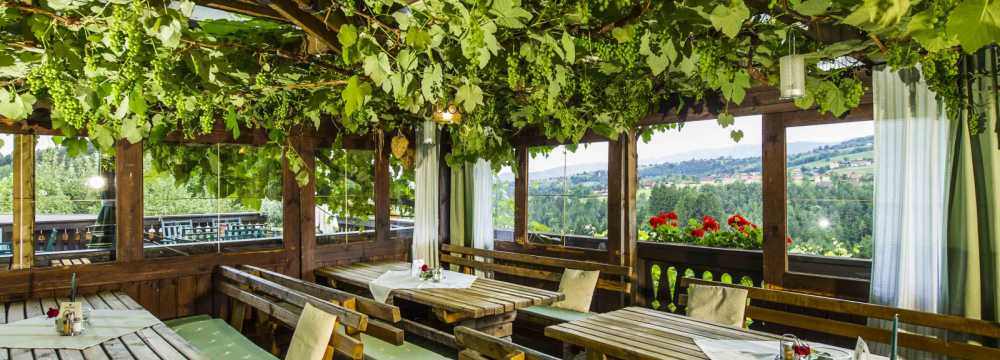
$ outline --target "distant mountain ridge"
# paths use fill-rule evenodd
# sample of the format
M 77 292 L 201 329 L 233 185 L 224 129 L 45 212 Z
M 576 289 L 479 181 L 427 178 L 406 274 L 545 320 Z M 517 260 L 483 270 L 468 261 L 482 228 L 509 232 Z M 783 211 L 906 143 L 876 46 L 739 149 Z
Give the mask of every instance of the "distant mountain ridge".
M 722 148 L 693 151 L 645 160 L 639 163 L 639 179 L 671 175 L 698 176 L 742 173 L 760 171 L 761 146 L 747 144 Z M 789 165 L 824 160 L 846 152 L 870 150 L 873 145 L 873 136 L 866 136 L 838 142 L 793 142 L 788 144 Z M 565 168 L 559 167 L 530 173 L 529 178 L 533 180 L 541 180 L 565 175 L 569 176 L 586 173 L 606 171 L 606 163 L 589 163 L 569 166 Z M 513 174 L 500 175 L 500 181 L 513 181 Z

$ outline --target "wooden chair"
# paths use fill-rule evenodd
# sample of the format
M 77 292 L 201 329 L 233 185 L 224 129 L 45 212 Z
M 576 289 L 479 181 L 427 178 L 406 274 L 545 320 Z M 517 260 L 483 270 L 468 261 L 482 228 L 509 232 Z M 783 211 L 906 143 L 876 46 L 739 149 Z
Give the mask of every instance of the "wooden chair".
M 491 360 L 511 360 L 515 359 L 522 360 L 559 360 L 557 358 L 529 348 L 521 346 L 509 341 L 501 339 L 467 327 L 459 326 L 454 329 L 454 335 L 459 346 L 459 359 L 463 360 L 467 359 L 472 360 L 488 359 Z
M 446 244 L 441 247 L 441 262 L 460 266 L 469 272 L 473 269 L 558 284 L 562 277 L 562 272 L 567 268 L 591 271 L 598 270 L 602 274 L 597 284 L 597 289 L 628 295 L 631 290 L 630 274 L 632 268 L 601 263 L 557 258 L 526 254 L 471 248 Z M 518 311 L 518 318 L 523 319 L 545 326 L 587 317 L 589 314 L 555 308 L 548 306 L 535 306 Z M 485 258 L 477 261 L 476 257 Z
M 930 313 L 788 291 L 749 287 L 691 278 L 681 278 L 678 283 L 677 304 L 686 305 L 686 287 L 691 284 L 700 284 L 748 289 L 750 302 L 747 308 L 746 316 L 756 322 L 770 323 L 853 339 L 859 336 L 870 342 L 890 343 L 891 334 L 889 330 L 856 323 L 815 316 L 810 314 L 817 311 L 833 314 L 860 316 L 872 319 L 891 320 L 897 313 L 901 323 L 943 330 L 956 334 L 964 334 L 978 340 L 995 341 L 1000 338 L 1000 323 L 947 315 Z M 898 338 L 898 346 L 961 359 L 1000 359 L 1000 349 L 967 342 L 900 331 Z M 809 310 L 810 315 L 778 309 L 789 306 Z

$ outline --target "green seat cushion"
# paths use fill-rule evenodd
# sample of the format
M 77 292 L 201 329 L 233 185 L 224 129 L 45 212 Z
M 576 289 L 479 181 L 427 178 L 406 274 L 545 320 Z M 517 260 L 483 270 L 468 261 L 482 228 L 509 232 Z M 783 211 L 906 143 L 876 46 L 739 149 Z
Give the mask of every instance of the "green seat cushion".
M 278 360 L 275 356 L 262 349 L 224 321 L 220 319 L 212 319 L 207 317 L 193 316 L 195 317 L 171 320 L 165 323 L 194 347 L 205 354 L 210 359 L 236 359 L 259 360 Z
M 541 305 L 537 306 L 533 306 L 517 310 L 521 313 L 531 316 L 542 318 L 553 321 L 560 322 L 569 322 L 587 318 L 597 314 L 590 312 L 582 312 L 549 306 Z
M 364 348 L 364 355 L 367 360 L 438 360 L 453 359 L 453 357 L 446 356 L 438 352 L 442 349 L 433 350 L 429 348 L 421 346 L 409 341 L 405 341 L 403 345 L 397 346 L 366 334 L 362 334 L 362 340 Z
M 171 320 L 164 321 L 164 324 L 173 329 L 179 326 L 189 323 L 208 320 L 212 318 L 208 315 L 196 315 L 192 316 L 184 317 L 180 318 L 176 318 Z

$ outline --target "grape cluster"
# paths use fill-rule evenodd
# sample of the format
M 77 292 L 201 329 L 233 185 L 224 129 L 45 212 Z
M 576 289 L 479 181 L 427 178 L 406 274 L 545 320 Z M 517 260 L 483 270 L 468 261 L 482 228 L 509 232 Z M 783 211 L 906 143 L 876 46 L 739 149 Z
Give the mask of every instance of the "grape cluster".
M 84 114 L 82 106 L 74 93 L 74 84 L 64 77 L 57 66 L 50 61 L 45 61 L 43 64 L 32 69 L 27 78 L 29 87 L 32 92 L 38 94 L 42 89 L 47 89 L 52 101 L 53 109 L 57 111 L 64 121 L 76 128 L 82 128 L 86 121 L 86 115 Z
M 637 41 L 632 41 L 624 43 L 613 43 L 601 41 L 589 41 L 588 47 L 603 61 L 616 63 L 627 70 L 633 70 L 637 65 L 639 60 L 638 45 Z
M 507 65 L 508 66 L 507 73 L 507 81 L 510 89 L 515 90 L 519 88 L 519 84 L 521 80 L 521 75 L 519 71 L 519 62 L 515 54 L 509 54 L 506 59 Z

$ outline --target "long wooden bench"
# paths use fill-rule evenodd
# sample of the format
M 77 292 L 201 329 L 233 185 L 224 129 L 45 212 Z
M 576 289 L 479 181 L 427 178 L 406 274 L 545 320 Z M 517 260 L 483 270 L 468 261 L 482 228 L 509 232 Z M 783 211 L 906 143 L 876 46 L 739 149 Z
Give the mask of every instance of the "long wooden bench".
M 476 270 L 540 281 L 549 284 L 558 284 L 562 277 L 562 273 L 566 268 L 591 271 L 600 271 L 600 277 L 597 284 L 597 289 L 628 295 L 631 290 L 631 271 L 630 267 L 593 262 L 500 251 L 479 249 L 447 244 L 442 244 L 440 262 L 459 266 L 466 271 Z M 546 306 L 534 306 L 518 311 L 518 317 L 543 325 L 547 325 L 580 319 L 589 316 L 588 314 Z
M 229 278 L 257 278 L 254 284 L 241 284 L 243 288 L 252 288 L 257 284 L 271 283 L 272 288 L 280 286 L 305 299 L 326 299 L 330 304 L 368 316 L 365 328 L 344 321 L 332 339 L 331 346 L 344 342 L 356 347 L 355 342 L 362 344 L 360 348 L 340 345 L 344 350 L 336 353 L 352 358 L 363 358 L 369 360 L 407 360 L 411 359 L 444 360 L 449 357 L 404 340 L 404 329 L 409 328 L 407 320 L 402 319 L 400 309 L 393 305 L 379 303 L 373 300 L 340 290 L 327 287 L 254 266 L 241 266 L 239 270 L 222 267 L 223 278 L 230 274 Z M 279 313 L 283 310 L 296 314 L 302 310 L 295 300 L 286 301 L 282 298 L 270 305 Z M 271 295 L 281 292 L 273 289 L 263 289 Z M 223 291 L 234 291 L 230 288 Z
M 549 355 L 479 331 L 463 326 L 459 326 L 454 329 L 454 335 L 460 348 L 459 357 L 460 360 L 481 360 L 485 359 L 496 360 L 560 360 L 557 358 Z
M 859 337 L 871 342 L 889 343 L 891 335 L 889 330 L 857 323 L 779 310 L 775 307 L 793 307 L 834 314 L 857 316 L 873 319 L 892 320 L 897 313 L 901 323 L 929 328 L 945 330 L 954 334 L 967 334 L 974 340 L 986 340 L 995 341 L 1000 338 L 1000 323 L 903 309 L 782 290 L 766 289 L 710 281 L 694 278 L 683 278 L 678 281 L 677 304 L 685 305 L 687 288 L 691 284 L 698 284 L 748 289 L 749 304 L 745 315 L 756 322 L 770 323 L 853 339 Z M 898 334 L 898 346 L 961 359 L 1000 359 L 1000 349 L 958 340 L 928 336 L 903 331 Z
M 234 327 L 241 330 L 248 306 L 289 328 L 295 329 L 303 307 L 308 303 L 318 309 L 337 316 L 338 322 L 347 328 L 359 332 L 367 330 L 369 320 L 367 315 L 341 306 L 337 300 L 326 300 L 288 288 L 277 283 L 228 266 L 220 266 L 219 271 L 221 281 L 217 284 L 219 291 L 236 301 L 231 311 Z M 364 353 L 362 340 L 344 334 L 334 333 L 330 340 L 330 345 L 335 352 L 352 359 L 364 359 Z

